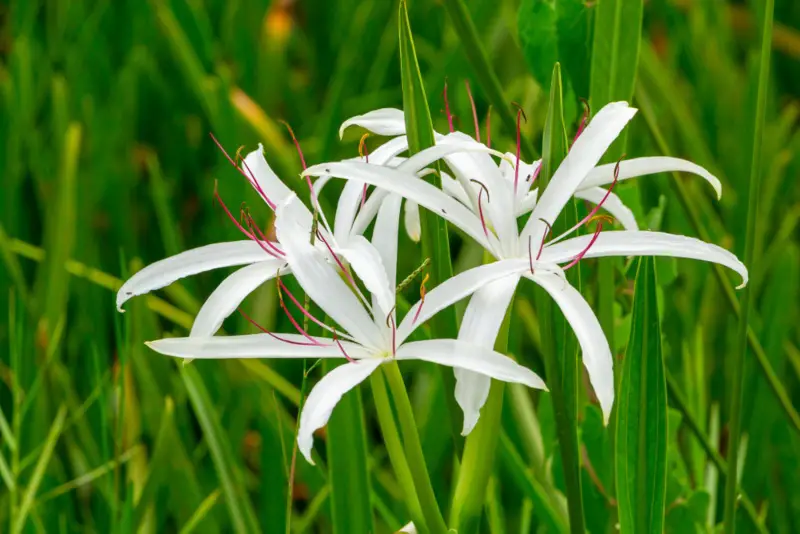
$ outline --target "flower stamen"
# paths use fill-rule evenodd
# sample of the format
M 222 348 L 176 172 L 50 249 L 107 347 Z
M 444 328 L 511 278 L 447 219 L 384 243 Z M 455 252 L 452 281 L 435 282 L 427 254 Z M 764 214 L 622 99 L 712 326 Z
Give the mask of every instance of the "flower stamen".
M 425 286 L 426 282 L 430 279 L 430 274 L 426 273 L 421 283 L 420 288 L 420 304 L 416 312 L 412 321 L 412 325 L 415 324 L 420 314 L 425 302 L 425 297 L 427 292 Z
M 569 269 L 578 263 L 588 252 L 594 244 L 599 236 L 602 229 L 602 220 L 598 222 L 594 235 L 585 249 L 578 254 L 568 265 L 563 268 L 563 272 Z
M 279 341 L 289 344 L 301 346 L 321 346 L 322 344 L 315 340 L 315 343 L 308 343 L 300 341 L 291 340 L 269 331 L 265 328 L 259 324 L 249 316 L 240 308 L 238 308 L 239 313 L 251 324 L 257 328 L 262 332 L 270 336 Z
M 482 206 L 482 196 L 485 191 L 487 198 L 487 202 L 490 202 L 489 193 L 488 189 L 485 184 L 475 179 L 469 180 L 479 185 L 481 189 L 478 196 L 478 209 L 480 218 L 484 233 L 487 238 L 489 237 L 488 232 L 488 228 L 484 216 Z
M 279 273 L 276 277 L 279 301 L 280 306 L 294 327 L 302 336 L 306 338 L 314 344 L 321 345 L 318 341 L 308 334 L 308 332 L 297 322 L 284 302 L 282 290 L 287 287 L 282 282 Z M 298 306 L 304 313 L 308 313 L 299 304 Z M 297 304 L 298 304 L 296 299 L 292 297 L 292 301 Z M 315 318 L 314 322 L 318 322 Z M 286 292 L 291 295 L 288 291 Z
M 247 173 L 233 160 L 221 144 L 213 134 L 214 133 L 208 133 L 213 141 L 226 158 L 237 171 L 245 177 L 273 211 L 275 210 L 276 206 L 268 197 L 259 184 L 251 170 L 249 168 L 244 160 L 242 160 L 247 170 Z M 238 151 L 236 155 L 239 159 L 241 147 Z
M 469 81 L 465 79 L 465 84 L 466 88 L 472 111 L 474 125 L 476 137 L 476 141 L 480 142 L 480 134 L 479 125 L 475 103 L 472 95 Z
M 583 97 L 579 100 L 581 100 L 584 106 L 584 112 L 578 127 L 576 134 L 573 139 L 572 144 L 574 144 L 583 132 L 585 128 L 588 123 L 590 112 L 590 107 L 587 101 Z
M 540 218 L 539 220 L 543 222 L 547 226 L 547 230 L 544 235 L 536 258 L 537 262 L 539 260 L 542 254 L 544 245 L 547 238 L 552 232 L 552 228 L 551 224 L 544 219 Z
M 357 361 L 348 355 L 348 354 L 339 340 L 335 328 L 333 331 L 333 339 L 344 356 L 348 362 L 353 363 L 357 363 Z
M 365 133 L 361 138 L 359 144 L 359 155 L 364 158 L 366 163 L 369 163 L 369 153 L 366 144 L 366 140 L 370 133 Z M 363 209 L 366 201 L 367 195 L 367 184 L 365 183 L 363 187 L 360 209 Z
M 387 316 L 386 321 L 386 325 L 391 328 L 392 332 L 392 353 L 393 357 L 396 356 L 396 325 L 394 317 L 394 313 L 396 306 L 392 308 L 392 309 Z
M 516 194 L 518 186 L 519 169 L 520 163 L 521 141 L 521 125 L 520 121 L 523 117 L 527 124 L 527 118 L 524 111 L 520 105 L 514 102 L 512 103 L 518 108 L 516 124 L 516 158 L 514 182 L 514 193 Z
M 264 242 L 251 232 L 244 228 L 240 222 L 236 219 L 222 199 L 218 192 L 217 185 L 215 181 L 214 197 L 223 209 L 228 218 L 233 222 L 237 229 L 250 239 L 254 241 L 269 255 L 276 258 L 280 258 L 278 254 L 267 248 L 264 244 Z M 268 240 L 264 240 L 272 247 L 275 247 Z
M 450 110 L 447 91 L 447 80 L 445 79 L 443 92 L 443 96 L 445 107 L 445 113 L 447 118 L 449 130 L 450 134 L 454 132 L 453 117 Z

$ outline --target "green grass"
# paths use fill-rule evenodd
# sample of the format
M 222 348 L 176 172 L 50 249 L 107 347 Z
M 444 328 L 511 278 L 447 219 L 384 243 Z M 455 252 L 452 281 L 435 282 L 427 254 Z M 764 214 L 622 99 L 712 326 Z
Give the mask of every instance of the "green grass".
M 336 134 L 343 119 L 375 108 L 403 106 L 397 2 L 271 2 L 264 0 L 155 0 L 134 2 L 17 0 L 0 6 L 0 492 L 0 532 L 38 533 L 131 532 L 333 532 L 354 521 L 391 533 L 414 518 L 429 517 L 435 504 L 447 519 L 460 468 L 448 414 L 453 388 L 433 365 L 401 365 L 428 473 L 404 463 L 402 433 L 409 434 L 379 374 L 341 418 L 363 429 L 363 439 L 319 432 L 313 467 L 299 456 L 292 470 L 293 441 L 301 395 L 322 376 L 315 367 L 304 386 L 302 361 L 197 361 L 184 366 L 148 350 L 144 341 L 186 333 L 200 304 L 227 273 L 205 273 L 128 303 L 124 316 L 114 310 L 114 291 L 130 272 L 178 251 L 238 236 L 213 200 L 214 186 L 232 207 L 246 201 L 258 223 L 269 224 L 272 215 L 216 149 L 210 131 L 231 152 L 263 142 L 269 162 L 291 187 L 304 195 L 299 158 L 280 120 L 291 124 L 310 163 L 357 155 L 359 133 Z M 800 364 L 800 274 L 800 128 L 800 5 L 789 0 L 776 1 L 771 70 L 765 82 L 759 79 L 764 2 L 664 0 L 644 2 L 638 69 L 616 44 L 636 41 L 612 19 L 597 24 L 597 2 L 418 0 L 407 4 L 422 85 L 435 129 L 447 130 L 442 93 L 446 79 L 458 129 L 472 133 L 471 111 L 462 80 L 470 80 L 483 130 L 492 105 L 492 147 L 514 152 L 513 101 L 524 107 L 523 158 L 542 148 L 554 60 L 562 63 L 564 129 L 571 140 L 581 115 L 580 97 L 597 103 L 629 94 L 640 111 L 627 130 L 624 151 L 631 157 L 668 154 L 687 158 L 711 170 L 724 184 L 719 203 L 707 186 L 690 177 L 661 175 L 621 184 L 615 190 L 633 209 L 640 224 L 717 243 L 745 258 L 747 228 L 753 228 L 751 283 L 743 315 L 750 327 L 737 337 L 741 295 L 727 272 L 693 261 L 655 261 L 656 288 L 667 399 L 665 533 L 710 532 L 722 526 L 728 457 L 738 460 L 737 532 L 800 532 Z M 551 395 L 506 388 L 480 532 L 568 532 L 572 512 L 563 499 L 580 488 L 584 526 L 593 534 L 612 532 L 617 519 L 614 426 L 603 427 L 598 407 L 577 376 L 577 458 L 563 458 Z M 602 318 L 618 362 L 629 348 L 636 264 L 611 259 L 581 262 L 580 290 Z M 549 322 L 533 291 L 523 287 L 515 296 L 508 352 L 544 375 L 542 324 Z M 244 311 L 270 329 L 291 328 L 279 312 L 274 284 L 267 284 L 245 300 Z M 480 263 L 481 250 L 449 228 L 454 271 Z M 622 79 L 603 79 L 603 61 L 592 60 L 598 27 L 613 38 L 600 41 L 618 52 L 613 69 Z M 403 278 L 423 262 L 421 248 L 402 235 L 398 277 Z M 741 404 L 730 412 L 738 356 L 745 338 Z M 751 175 L 761 177 L 757 220 L 748 222 Z M 223 325 L 228 334 L 254 331 L 236 314 Z M 739 444 L 727 439 L 731 417 L 742 418 Z M 330 184 L 322 205 L 332 207 L 339 184 Z M 420 281 L 414 281 L 403 296 L 416 301 Z M 361 457 L 357 477 L 343 468 Z M 762 132 L 761 149 L 754 153 L 754 132 Z M 356 480 L 357 495 L 342 494 L 352 480 Z M 367 456 L 352 453 L 352 440 Z M 415 488 L 428 475 L 431 487 Z M 574 477 L 565 485 L 564 465 Z

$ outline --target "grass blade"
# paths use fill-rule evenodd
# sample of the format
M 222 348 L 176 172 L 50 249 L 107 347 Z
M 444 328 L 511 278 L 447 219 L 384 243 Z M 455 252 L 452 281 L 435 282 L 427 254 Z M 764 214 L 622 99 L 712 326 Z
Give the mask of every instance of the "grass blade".
M 557 338 L 556 325 L 560 325 L 552 301 L 544 291 L 537 290 L 536 300 L 547 383 L 551 393 L 564 474 L 571 533 L 584 534 L 584 522 L 576 416 L 577 398 L 577 353 L 569 349 L 568 344 Z M 540 190 L 544 190 L 567 152 L 567 141 L 563 116 L 562 85 L 560 63 L 553 68 L 548 113 L 544 129 L 542 170 L 538 179 Z
M 65 407 L 61 406 L 51 427 L 46 439 L 44 448 L 35 466 L 34 471 L 23 495 L 20 506 L 11 530 L 13 534 L 17 534 L 23 531 L 28 515 L 32 508 L 39 486 L 41 483 L 62 431 L 67 412 Z
M 631 334 L 623 365 L 617 409 L 616 448 L 616 472 L 620 530 L 624 533 L 661 533 L 664 524 L 666 489 L 667 439 L 667 409 L 666 386 L 661 340 L 654 261 L 652 257 L 643 257 L 639 261 L 635 287 Z
M 232 522 L 234 530 L 238 533 L 250 533 L 259 532 L 259 528 L 251 502 L 242 481 L 241 473 L 233 461 L 234 456 L 232 448 L 220 424 L 212 402 L 197 370 L 195 365 L 182 366 L 181 373 L 188 395 L 198 419 L 211 453 L 221 483 L 222 489 Z
M 760 193 L 762 148 L 769 78 L 774 0 L 766 0 L 764 13 L 757 98 L 754 125 L 752 154 L 748 197 L 748 207 L 744 262 L 751 271 L 755 271 L 755 251 Z M 730 401 L 730 430 L 727 462 L 729 467 L 729 473 L 726 479 L 724 525 L 726 533 L 735 534 L 735 515 L 738 481 L 737 476 L 742 419 L 741 413 L 742 405 L 743 368 L 748 346 L 748 331 L 751 308 L 752 286 L 743 288 L 741 300 L 741 314 L 739 318 L 737 352 L 732 363 L 732 389 Z
M 195 530 L 202 522 L 215 505 L 221 493 L 221 489 L 217 488 L 202 501 L 200 505 L 192 515 L 189 520 L 180 531 L 180 534 L 189 534 Z

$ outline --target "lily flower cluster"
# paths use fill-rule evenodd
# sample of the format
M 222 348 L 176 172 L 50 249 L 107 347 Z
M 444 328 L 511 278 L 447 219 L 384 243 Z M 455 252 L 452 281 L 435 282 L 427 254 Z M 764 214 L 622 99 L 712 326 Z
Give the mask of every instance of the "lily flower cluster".
M 637 111 L 619 101 L 603 107 L 580 133 L 543 192 L 536 185 L 541 162 L 526 163 L 520 159 L 519 142 L 515 153 L 501 153 L 459 131 L 435 134 L 436 145 L 408 157 L 403 112 L 384 108 L 347 120 L 339 131 L 355 125 L 390 139 L 367 156 L 306 167 L 302 174 L 311 191 L 311 208 L 305 206 L 268 166 L 261 145 L 239 162 L 230 160 L 275 214 L 276 240 L 270 240 L 245 211 L 238 220 L 219 199 L 229 217 L 246 239 L 208 245 L 156 262 L 130 277 L 117 294 L 118 310 L 130 298 L 161 288 L 181 278 L 213 269 L 243 265 L 220 284 L 201 307 L 188 337 L 161 339 L 147 344 L 158 353 L 181 358 L 341 358 L 347 361 L 326 374 L 311 391 L 300 415 L 297 447 L 310 463 L 314 431 L 325 425 L 339 399 L 386 362 L 414 359 L 452 367 L 456 376 L 456 399 L 464 413 L 463 434 L 469 433 L 476 424 L 493 379 L 547 389 L 537 374 L 492 349 L 519 282 L 524 278 L 542 287 L 556 302 L 577 336 L 588 376 L 607 421 L 614 401 L 613 357 L 597 318 L 579 291 L 570 285 L 563 272 L 584 259 L 608 256 L 669 256 L 715 262 L 736 271 L 747 284 L 748 271 L 735 255 L 715 245 L 685 236 L 639 230 L 632 213 L 612 190 L 619 181 L 662 172 L 677 171 L 697 174 L 721 194 L 720 182 L 703 168 L 682 159 L 663 157 L 637 158 L 610 165 L 597 165 L 605 152 Z M 404 224 L 411 239 L 420 239 L 419 205 L 439 215 L 485 249 L 496 261 L 459 273 L 429 291 L 398 322 L 396 292 L 398 241 L 402 202 L 405 206 Z M 235 312 L 247 295 L 269 280 L 277 280 L 281 305 L 296 333 L 269 332 L 251 320 L 263 333 L 233 336 L 216 336 L 225 318 Z M 457 339 L 408 340 L 411 334 L 439 311 L 469 297 Z M 564 234 L 550 238 L 550 227 L 572 197 L 595 204 L 585 219 Z M 330 179 L 346 179 L 330 225 L 317 199 Z M 602 223 L 592 235 L 571 236 L 601 209 L 617 219 L 624 230 L 602 231 Z M 331 321 L 319 320 L 287 287 L 280 277 L 292 275 L 305 293 Z M 440 189 L 424 179 L 436 161 L 444 162 Z M 300 322 L 315 323 L 327 336 L 312 336 Z M 371 240 L 364 236 L 371 226 Z

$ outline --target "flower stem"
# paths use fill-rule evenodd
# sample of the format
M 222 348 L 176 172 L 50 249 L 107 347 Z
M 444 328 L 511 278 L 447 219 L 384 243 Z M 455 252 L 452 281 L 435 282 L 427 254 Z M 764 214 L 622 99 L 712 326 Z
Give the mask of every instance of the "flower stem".
M 756 226 L 760 192 L 761 157 L 768 87 L 774 4 L 774 0 L 767 0 L 765 4 L 756 108 L 748 201 L 748 210 L 744 261 L 750 270 L 754 272 Z M 724 518 L 724 531 L 730 534 L 734 534 L 736 525 L 735 520 L 738 481 L 737 476 L 741 423 L 743 369 L 748 340 L 748 322 L 751 309 L 752 293 L 752 284 L 744 288 L 741 303 L 741 313 L 738 326 L 738 352 L 733 361 L 730 417 L 731 417 L 727 460 L 728 472 L 726 479 Z
M 418 497 L 424 518 L 430 532 L 434 534 L 443 534 L 447 532 L 447 527 L 437 503 L 425 462 L 421 444 L 411 404 L 397 363 L 393 361 L 381 366 L 385 375 L 394 400 L 403 437 L 405 455 Z
M 417 530 L 422 533 L 428 532 L 427 524 L 421 508 L 411 472 L 403 450 L 403 446 L 392 409 L 384 378 L 381 373 L 374 372 L 370 377 L 371 386 L 381 432 L 391 463 L 399 484 L 404 494 L 409 512 Z

